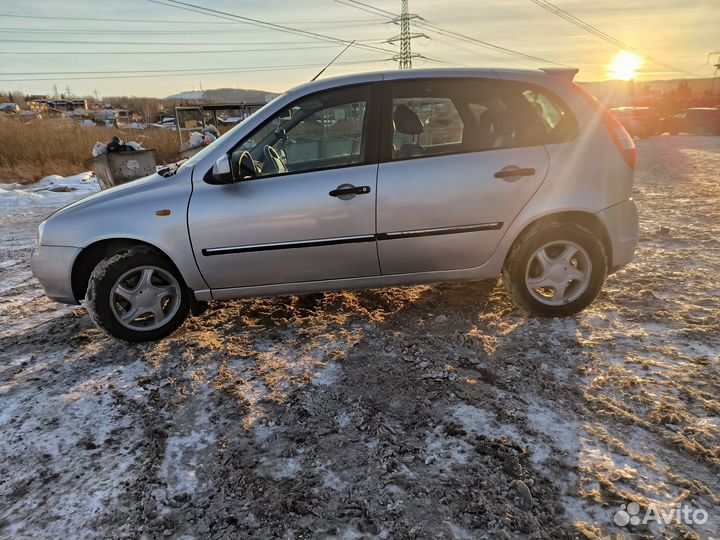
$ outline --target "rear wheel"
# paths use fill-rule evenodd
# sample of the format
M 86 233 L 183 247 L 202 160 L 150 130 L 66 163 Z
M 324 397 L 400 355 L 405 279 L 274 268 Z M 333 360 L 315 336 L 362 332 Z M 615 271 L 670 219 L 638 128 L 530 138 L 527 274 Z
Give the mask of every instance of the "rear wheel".
M 577 224 L 554 222 L 534 227 L 523 235 L 514 245 L 502 270 L 506 289 L 516 305 L 541 316 L 564 316 L 576 313 L 588 306 L 596 297 L 607 276 L 607 259 L 602 242 L 589 230 Z
M 179 327 L 187 316 L 189 302 L 188 293 L 181 276 L 167 259 L 148 246 L 137 246 L 112 255 L 101 261 L 92 272 L 86 297 L 88 310 L 93 321 L 102 329 L 115 337 L 133 342 L 150 341 L 167 336 Z

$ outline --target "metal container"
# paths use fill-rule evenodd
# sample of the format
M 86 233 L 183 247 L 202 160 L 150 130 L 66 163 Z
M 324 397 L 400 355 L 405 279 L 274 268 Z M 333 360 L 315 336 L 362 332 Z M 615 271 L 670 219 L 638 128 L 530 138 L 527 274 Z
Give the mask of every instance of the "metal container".
M 141 151 L 131 151 L 103 154 L 92 159 L 92 165 L 100 185 L 102 189 L 107 189 L 111 187 L 129 182 L 156 173 L 156 165 L 155 150 L 143 150 Z

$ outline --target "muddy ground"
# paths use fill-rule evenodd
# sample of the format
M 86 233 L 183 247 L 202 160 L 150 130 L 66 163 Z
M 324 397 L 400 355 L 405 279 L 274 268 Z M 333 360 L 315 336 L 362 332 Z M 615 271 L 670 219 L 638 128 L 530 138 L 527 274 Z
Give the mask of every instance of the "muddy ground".
M 720 532 L 720 137 L 662 137 L 640 141 L 636 194 L 641 216 L 641 241 L 635 263 L 611 276 L 597 301 L 580 316 L 559 320 L 528 318 L 512 306 L 499 283 L 473 283 L 241 301 L 214 305 L 172 337 L 156 344 L 130 345 L 110 339 L 95 329 L 83 308 L 63 307 L 45 299 L 27 266 L 36 226 L 48 208 L 4 208 L 0 220 L 0 539 L 161 538 L 191 539 L 280 538 L 411 539 L 713 538 Z M 704 510 L 706 523 L 615 525 L 616 512 L 634 501 L 642 518 L 648 508 Z

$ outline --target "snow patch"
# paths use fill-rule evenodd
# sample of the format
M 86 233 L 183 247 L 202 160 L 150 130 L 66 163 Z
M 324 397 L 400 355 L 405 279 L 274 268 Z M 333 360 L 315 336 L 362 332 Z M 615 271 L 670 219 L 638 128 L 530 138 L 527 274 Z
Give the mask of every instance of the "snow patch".
M 342 368 L 340 364 L 334 363 L 328 363 L 323 370 L 316 374 L 312 381 L 312 385 L 323 386 L 328 386 L 334 384 L 339 379 Z
M 295 478 L 298 475 L 302 468 L 298 460 L 294 458 L 278 458 L 262 457 L 260 461 L 258 468 L 259 471 L 272 478 L 275 480 L 282 480 Z
M 92 171 L 90 171 L 67 177 L 56 175 L 50 175 L 33 184 L 27 185 L 16 183 L 0 183 L 0 209 L 19 207 L 59 207 L 99 191 L 100 187 L 96 177 Z
M 173 434 L 167 437 L 164 457 L 160 470 L 159 476 L 165 483 L 170 496 L 182 494 L 191 494 L 209 487 L 205 477 L 205 456 L 212 452 L 216 438 L 210 418 L 212 411 L 212 401 L 208 397 L 209 389 L 196 393 L 175 414 L 176 429 Z

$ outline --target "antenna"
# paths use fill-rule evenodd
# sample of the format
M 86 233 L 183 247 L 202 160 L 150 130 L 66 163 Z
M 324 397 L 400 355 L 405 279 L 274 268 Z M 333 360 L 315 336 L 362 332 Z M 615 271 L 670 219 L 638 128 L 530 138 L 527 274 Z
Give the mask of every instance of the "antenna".
M 324 67 L 312 78 L 310 82 L 314 81 L 321 75 L 347 50 L 354 44 L 356 40 L 353 40 Z

